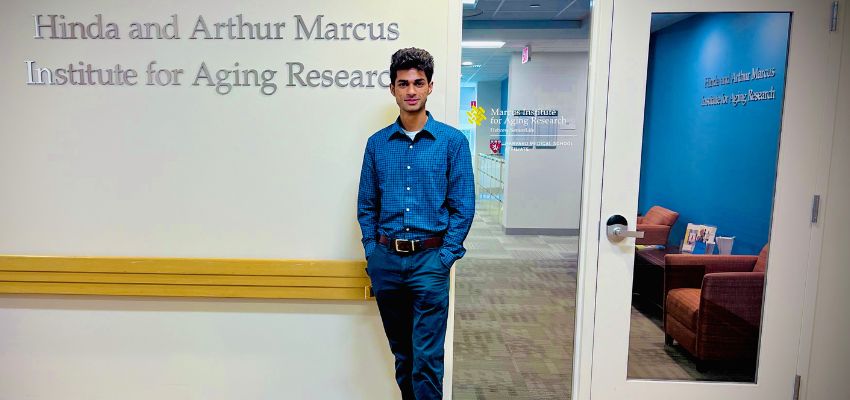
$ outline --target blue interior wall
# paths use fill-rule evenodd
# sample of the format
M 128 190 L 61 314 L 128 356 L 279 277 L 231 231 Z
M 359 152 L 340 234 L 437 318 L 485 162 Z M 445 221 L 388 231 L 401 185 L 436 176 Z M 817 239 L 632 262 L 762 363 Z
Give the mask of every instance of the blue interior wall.
M 644 213 L 653 205 L 660 205 L 679 212 L 680 218 L 672 230 L 669 241 L 674 244 L 681 244 L 687 222 L 717 225 L 719 235 L 736 237 L 733 254 L 756 254 L 768 240 L 773 201 L 790 19 L 788 13 L 707 13 L 697 15 L 657 31 L 651 35 L 638 212 Z M 703 97 L 775 88 L 776 99 L 758 101 L 736 106 L 729 104 L 702 106 Z M 754 67 L 776 69 L 776 77 L 706 88 L 705 78 L 726 76 L 739 71 L 749 72 Z

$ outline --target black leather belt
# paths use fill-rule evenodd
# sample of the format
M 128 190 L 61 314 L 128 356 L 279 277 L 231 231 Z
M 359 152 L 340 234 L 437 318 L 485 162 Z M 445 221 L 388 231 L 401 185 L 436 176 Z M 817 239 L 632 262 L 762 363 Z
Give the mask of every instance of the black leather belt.
M 379 243 L 386 246 L 391 250 L 397 253 L 414 253 L 423 250 L 442 246 L 443 242 L 443 237 L 434 237 L 418 240 L 396 239 L 392 239 L 382 235 L 379 238 Z

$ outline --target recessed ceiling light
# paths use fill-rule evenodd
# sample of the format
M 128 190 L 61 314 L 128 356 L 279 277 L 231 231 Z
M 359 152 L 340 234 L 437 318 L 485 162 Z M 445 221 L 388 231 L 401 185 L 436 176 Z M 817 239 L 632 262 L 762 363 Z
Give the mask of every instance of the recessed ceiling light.
M 473 62 L 469 61 L 465 61 L 460 64 L 463 66 L 472 66 L 473 64 Z
M 504 46 L 505 42 L 503 41 L 462 41 L 462 47 L 467 48 L 500 48 Z

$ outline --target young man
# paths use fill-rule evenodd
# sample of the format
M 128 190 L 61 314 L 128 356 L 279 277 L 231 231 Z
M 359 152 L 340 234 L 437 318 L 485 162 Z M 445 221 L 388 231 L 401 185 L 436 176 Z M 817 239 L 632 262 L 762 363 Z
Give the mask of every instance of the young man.
M 367 141 L 361 173 L 358 197 L 358 215 L 367 262 L 367 268 L 390 347 L 395 357 L 396 378 L 404 400 L 423 400 L 442 399 L 442 384 L 450 270 L 454 262 L 465 254 L 463 244 L 473 220 L 475 199 L 471 157 L 468 142 L 460 131 L 435 120 L 425 108 L 428 95 L 433 91 L 433 59 L 427 51 L 408 47 L 393 54 L 390 67 L 391 91 L 399 107 L 400 116 L 394 123 L 374 133 Z

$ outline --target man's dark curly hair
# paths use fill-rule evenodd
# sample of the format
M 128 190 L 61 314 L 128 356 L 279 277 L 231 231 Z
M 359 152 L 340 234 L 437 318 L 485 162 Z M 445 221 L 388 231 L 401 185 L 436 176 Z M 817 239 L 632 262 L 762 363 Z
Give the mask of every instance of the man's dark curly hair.
M 429 83 L 432 79 L 434 67 L 433 57 L 425 49 L 411 48 L 405 48 L 397 51 L 391 56 L 390 75 L 391 81 L 394 85 L 397 75 L 397 71 L 415 68 L 424 72 Z

